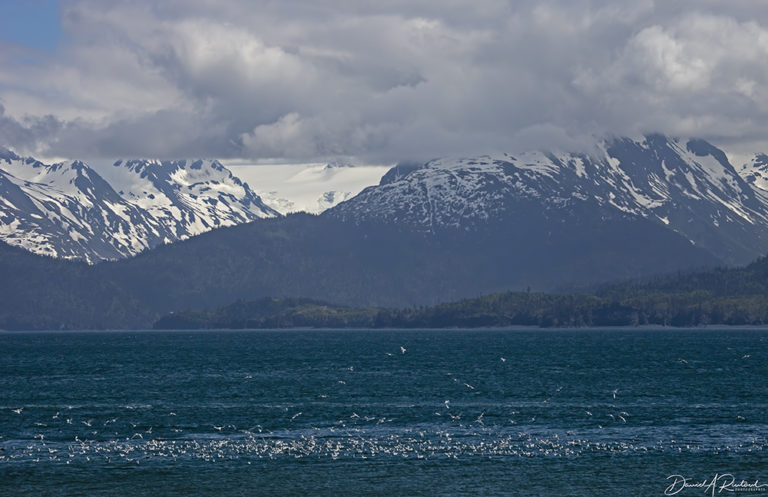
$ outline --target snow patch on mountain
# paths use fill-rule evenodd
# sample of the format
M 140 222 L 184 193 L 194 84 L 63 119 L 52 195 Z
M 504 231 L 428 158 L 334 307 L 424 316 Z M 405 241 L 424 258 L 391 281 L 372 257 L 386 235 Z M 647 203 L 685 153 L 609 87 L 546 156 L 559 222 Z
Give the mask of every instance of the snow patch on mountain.
M 763 192 L 768 192 L 768 155 L 760 153 L 751 158 L 749 161 L 741 165 L 738 171 L 740 175 L 744 180 L 755 188 Z

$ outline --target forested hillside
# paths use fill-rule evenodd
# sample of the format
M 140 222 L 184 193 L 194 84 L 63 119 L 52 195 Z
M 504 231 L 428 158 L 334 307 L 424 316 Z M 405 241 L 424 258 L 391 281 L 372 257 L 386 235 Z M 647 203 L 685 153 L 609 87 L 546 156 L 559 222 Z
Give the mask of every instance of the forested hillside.
M 644 282 L 627 282 L 599 288 L 592 294 L 553 294 L 522 292 L 508 292 L 434 306 L 399 309 L 344 307 L 311 300 L 283 299 L 263 299 L 252 302 L 241 302 L 214 310 L 185 312 L 165 316 L 154 325 L 158 328 L 196 328 L 369 327 L 373 328 L 424 327 L 432 328 L 529 326 L 550 327 L 623 326 L 657 325 L 662 326 L 745 325 L 768 325 L 768 259 L 763 258 L 745 268 L 717 270 L 671 276 Z

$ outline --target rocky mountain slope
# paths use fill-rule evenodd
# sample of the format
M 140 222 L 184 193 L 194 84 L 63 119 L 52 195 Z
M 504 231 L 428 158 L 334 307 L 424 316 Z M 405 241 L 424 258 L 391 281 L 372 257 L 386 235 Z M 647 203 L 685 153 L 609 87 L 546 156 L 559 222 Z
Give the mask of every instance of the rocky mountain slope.
M 184 239 L 218 227 L 240 224 L 261 218 L 279 216 L 278 212 L 264 204 L 249 186 L 234 176 L 217 161 L 119 161 L 114 164 L 109 182 L 82 161 L 46 164 L 31 158 L 23 158 L 7 150 L 0 150 L 0 240 L 42 255 L 91 262 L 128 257 L 158 245 Z
M 507 154 L 458 159 L 441 159 L 385 177 L 379 186 L 368 188 L 356 197 L 328 211 L 329 215 L 345 222 L 395 224 L 426 233 L 450 231 L 482 231 L 484 226 L 498 219 L 543 216 L 554 221 L 564 221 L 577 211 L 606 219 L 623 218 L 641 218 L 672 231 L 726 263 L 744 263 L 768 252 L 768 164 L 760 156 L 737 172 L 722 151 L 702 140 L 673 140 L 660 135 L 651 135 L 639 140 L 616 138 L 600 142 L 590 154 L 532 152 L 515 156 Z M 522 243 L 527 234 L 519 233 Z

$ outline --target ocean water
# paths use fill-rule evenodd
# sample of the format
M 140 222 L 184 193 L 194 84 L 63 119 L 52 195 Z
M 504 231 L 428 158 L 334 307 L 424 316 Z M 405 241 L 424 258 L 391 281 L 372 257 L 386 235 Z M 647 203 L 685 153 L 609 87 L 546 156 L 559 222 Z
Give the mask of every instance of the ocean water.
M 68 496 L 221 495 L 261 496 L 548 495 L 723 495 L 768 493 L 768 439 L 768 330 L 609 330 L 451 330 L 0 333 L 0 495 Z M 715 481 L 717 488 L 682 487 L 682 477 L 689 484 Z

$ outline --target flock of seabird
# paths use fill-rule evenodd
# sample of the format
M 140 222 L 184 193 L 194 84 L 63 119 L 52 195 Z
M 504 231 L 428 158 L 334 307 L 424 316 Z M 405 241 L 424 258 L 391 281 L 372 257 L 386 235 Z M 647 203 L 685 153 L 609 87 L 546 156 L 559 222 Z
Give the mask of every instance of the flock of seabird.
M 118 431 L 107 433 L 107 428 L 118 423 L 118 417 L 111 417 L 95 428 L 96 418 L 81 419 L 80 424 L 93 430 L 75 435 L 74 442 L 61 441 L 61 428 L 57 432 L 32 434 L 31 441 L 0 439 L 0 462 L 19 459 L 62 461 L 68 463 L 101 457 L 102 461 L 136 463 L 153 458 L 191 458 L 212 461 L 243 457 L 260 458 L 324 456 L 362 458 L 381 456 L 413 457 L 512 456 L 570 456 L 588 451 L 605 450 L 613 452 L 664 450 L 672 446 L 682 449 L 675 441 L 659 441 L 657 445 L 624 441 L 592 441 L 577 437 L 574 431 L 541 430 L 513 431 L 508 427 L 517 424 L 522 420 L 511 418 L 507 426 L 486 425 L 486 411 L 482 411 L 465 423 L 460 423 L 465 413 L 460 412 L 450 399 L 444 399 L 442 411 L 437 409 L 434 414 L 451 420 L 453 434 L 440 423 L 431 430 L 392 426 L 393 418 L 352 413 L 347 420 L 338 420 L 331 426 L 288 429 L 271 431 L 258 424 L 248 429 L 239 429 L 233 425 L 210 425 L 221 436 L 200 438 L 177 427 L 169 428 L 176 436 L 152 438 L 153 428 L 128 421 L 135 431 L 127 437 Z M 614 423 L 627 424 L 630 415 L 626 410 L 604 413 Z M 73 425 L 73 417 L 58 411 L 49 418 L 56 423 L 62 418 L 67 425 Z M 476 391 L 476 386 L 454 377 L 453 381 L 469 391 Z M 9 408 L 11 413 L 24 417 L 25 407 Z M 541 403 L 545 405 L 564 388 L 560 386 Z M 722 451 L 740 450 L 743 446 L 724 446 L 715 448 Z M 304 412 L 300 411 L 290 414 L 290 423 L 295 422 Z M 618 388 L 607 393 L 615 401 L 621 392 Z M 46 422 L 36 421 L 34 426 L 55 428 Z M 588 409 L 583 411 L 588 418 L 598 418 Z M 533 414 L 527 423 L 532 426 L 538 417 Z M 401 356 L 407 353 L 407 347 L 400 345 Z M 689 444 L 684 446 L 691 451 L 697 448 Z M 506 357 L 499 357 L 501 364 L 507 363 Z M 351 366 L 345 369 L 353 373 L 356 369 Z M 598 430 L 604 430 L 604 425 L 597 423 Z M 318 398 L 327 398 L 328 394 L 319 394 Z M 178 416 L 172 410 L 167 416 Z M 338 384 L 345 385 L 345 380 L 338 380 Z M 385 352 L 388 357 L 395 356 L 390 352 Z M 379 427 L 388 423 L 388 429 Z

